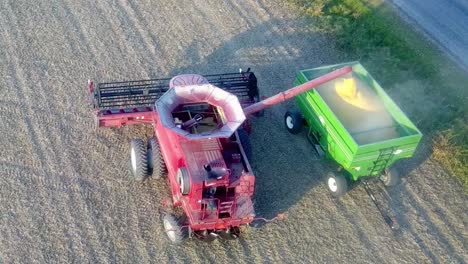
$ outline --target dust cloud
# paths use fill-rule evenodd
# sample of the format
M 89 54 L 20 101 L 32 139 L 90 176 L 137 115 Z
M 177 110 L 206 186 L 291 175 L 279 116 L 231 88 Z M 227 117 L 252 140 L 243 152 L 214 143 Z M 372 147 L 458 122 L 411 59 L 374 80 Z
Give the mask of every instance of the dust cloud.
M 399 137 L 398 131 L 396 130 L 397 124 L 390 114 L 384 106 L 382 101 L 377 95 L 373 89 L 358 77 L 348 74 L 343 77 L 327 83 L 318 88 L 317 91 L 349 133 L 359 145 L 363 145 L 391 139 Z

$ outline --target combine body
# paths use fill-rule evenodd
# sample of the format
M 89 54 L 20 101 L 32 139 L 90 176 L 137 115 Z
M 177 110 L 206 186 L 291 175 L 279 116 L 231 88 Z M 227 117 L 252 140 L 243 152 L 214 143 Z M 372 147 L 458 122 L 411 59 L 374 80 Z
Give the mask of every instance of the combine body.
M 189 233 L 203 240 L 210 241 L 220 236 L 227 239 L 237 238 L 239 231 L 239 226 L 251 223 L 256 216 L 252 202 L 255 180 L 249 161 L 251 152 L 248 134 L 250 127 L 248 117 L 268 107 L 286 100 L 350 71 L 348 67 L 330 73 L 264 100 L 260 102 L 256 78 L 253 72 L 245 72 L 202 76 L 191 74 L 177 76 L 171 79 L 159 79 L 123 82 L 101 83 L 95 85 L 90 80 L 88 87 L 95 110 L 97 127 L 120 127 L 124 125 L 149 124 L 153 125 L 155 137 L 148 140 L 148 146 L 144 148 L 141 140 L 132 141 L 131 156 L 132 170 L 137 179 L 142 180 L 150 173 L 156 178 L 167 176 L 171 187 L 173 205 L 182 207 L 187 219 L 186 225 L 182 225 L 172 217 L 163 219 L 165 229 L 168 236 L 173 242 L 180 242 L 183 227 L 188 227 Z

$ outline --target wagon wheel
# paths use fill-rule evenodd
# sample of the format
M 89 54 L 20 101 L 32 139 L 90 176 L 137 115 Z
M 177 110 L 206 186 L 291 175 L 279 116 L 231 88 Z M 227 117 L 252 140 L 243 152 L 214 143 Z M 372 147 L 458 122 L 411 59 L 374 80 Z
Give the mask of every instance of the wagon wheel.
M 225 230 L 218 231 L 219 236 L 224 239 L 227 240 L 234 240 L 239 238 L 240 233 L 240 229 L 237 227 L 232 227 L 232 228 Z
M 185 233 L 180 222 L 174 215 L 168 213 L 164 213 L 162 218 L 164 229 L 165 232 L 169 240 L 173 243 L 177 244 L 182 242 L 185 237 Z
M 204 242 L 208 242 L 208 243 L 213 241 L 217 239 L 218 237 L 218 235 L 208 231 L 209 230 L 200 230 L 198 231 L 194 231 L 194 234 L 197 239 Z
M 148 174 L 148 170 L 146 153 L 146 149 L 144 145 L 144 142 L 140 139 L 132 139 L 131 142 L 130 155 L 131 169 L 135 179 L 138 181 L 142 181 L 146 178 Z
M 383 183 L 385 186 L 389 187 L 394 186 L 398 184 L 400 180 L 400 175 L 397 169 L 393 167 L 394 168 L 387 169 L 380 175 L 380 179 Z
M 151 137 L 149 140 L 147 153 L 148 163 L 149 172 L 154 178 L 158 179 L 166 175 L 167 169 L 161 152 L 159 143 L 158 142 L 155 137 Z
M 186 195 L 189 194 L 190 190 L 190 185 L 189 174 L 186 168 L 185 167 L 181 167 L 180 169 L 179 167 L 177 174 L 177 178 L 179 185 L 180 191 L 182 195 Z
M 327 180 L 327 186 L 331 193 L 334 197 L 339 197 L 346 193 L 348 189 L 348 183 L 346 179 L 343 175 L 337 175 L 334 173 L 330 173 Z
M 303 119 L 302 114 L 296 111 L 287 111 L 285 114 L 284 119 L 285 125 L 287 130 L 292 134 L 297 134 L 302 131 L 303 123 Z

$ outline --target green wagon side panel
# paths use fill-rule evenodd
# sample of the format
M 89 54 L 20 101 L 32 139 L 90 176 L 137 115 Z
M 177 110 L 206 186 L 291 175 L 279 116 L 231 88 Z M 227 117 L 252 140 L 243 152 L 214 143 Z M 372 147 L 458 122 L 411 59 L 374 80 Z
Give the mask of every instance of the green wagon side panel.
M 348 172 L 354 181 L 363 176 L 374 176 L 380 174 L 381 171 L 374 172 L 370 175 L 376 161 L 381 153 L 381 150 L 392 148 L 394 155 L 388 162 L 387 167 L 391 166 L 394 162 L 400 159 L 412 157 L 422 137 L 421 133 L 417 128 L 387 94 L 364 67 L 358 61 L 340 64 L 299 71 L 294 84 L 298 85 L 303 83 L 339 68 L 350 65 L 353 67 L 353 75 L 366 83 L 370 88 L 374 90 L 388 112 L 396 122 L 399 137 L 363 145 L 358 144 L 316 90 L 312 90 L 297 96 L 296 101 L 312 133 L 317 136 L 320 144 L 324 150 L 327 158 L 334 160 Z

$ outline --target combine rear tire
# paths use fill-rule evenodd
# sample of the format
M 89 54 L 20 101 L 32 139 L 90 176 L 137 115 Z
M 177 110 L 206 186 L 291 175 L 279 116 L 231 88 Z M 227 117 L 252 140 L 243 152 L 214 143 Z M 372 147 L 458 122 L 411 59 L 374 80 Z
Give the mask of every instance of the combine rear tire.
M 384 185 L 388 187 L 394 186 L 398 184 L 400 180 L 400 176 L 396 168 L 389 168 L 391 169 L 387 169 L 381 174 L 380 178 Z
M 179 185 L 180 191 L 182 195 L 186 195 L 190 193 L 190 185 L 189 174 L 186 168 L 185 167 L 181 167 L 180 169 L 179 167 L 177 174 L 177 178 Z
M 285 125 L 287 130 L 292 134 L 297 134 L 302 131 L 303 123 L 303 118 L 301 114 L 301 113 L 294 111 L 287 111 L 285 114 L 284 119 Z
M 331 193 L 334 197 L 339 197 L 346 193 L 348 189 L 348 184 L 346 178 L 342 175 L 330 174 L 327 180 L 327 186 Z
M 147 152 L 149 173 L 156 179 L 158 179 L 166 175 L 166 166 L 164 162 L 163 156 L 162 156 L 159 143 L 155 137 L 151 137 L 149 140 L 148 144 L 148 148 Z
M 180 223 L 174 215 L 166 213 L 167 214 L 164 214 L 162 219 L 164 228 L 164 230 L 168 238 L 172 243 L 177 244 L 182 242 L 185 236 Z
M 148 170 L 146 153 L 146 149 L 144 143 L 141 139 L 132 139 L 131 142 L 130 155 L 131 169 L 135 179 L 138 181 L 143 181 L 148 175 Z

